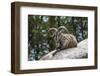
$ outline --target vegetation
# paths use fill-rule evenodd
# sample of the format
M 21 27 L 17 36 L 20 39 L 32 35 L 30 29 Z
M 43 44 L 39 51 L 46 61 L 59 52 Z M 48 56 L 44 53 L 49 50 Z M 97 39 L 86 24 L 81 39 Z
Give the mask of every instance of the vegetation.
M 88 36 L 88 18 L 86 17 L 79 17 L 63 16 L 50 16 L 34 15 L 29 15 L 28 18 L 28 60 L 30 61 L 34 60 L 38 60 L 45 54 L 49 53 L 50 49 L 53 49 L 49 47 L 48 38 L 48 29 L 52 27 L 55 27 L 56 28 L 60 26 L 64 26 L 68 29 L 70 33 L 76 36 L 78 42 L 79 42 L 87 38 Z M 54 43 L 53 41 L 52 45 Z

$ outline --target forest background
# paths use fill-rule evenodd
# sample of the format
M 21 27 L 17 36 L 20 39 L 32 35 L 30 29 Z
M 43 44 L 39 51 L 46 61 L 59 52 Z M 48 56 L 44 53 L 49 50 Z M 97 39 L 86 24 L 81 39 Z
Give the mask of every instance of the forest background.
M 86 17 L 81 17 L 65 16 L 48 16 L 44 15 L 46 16 L 42 15 L 44 16 L 40 15 L 28 15 L 28 59 L 29 61 L 38 60 L 44 55 L 50 52 L 49 48 L 50 50 L 50 47 L 48 41 L 49 41 L 48 38 L 48 29 L 53 27 L 58 28 L 60 26 L 65 26 L 69 31 L 69 32 L 75 36 L 78 42 L 79 42 L 87 38 L 88 38 L 88 18 Z M 53 41 L 52 43 L 54 43 Z

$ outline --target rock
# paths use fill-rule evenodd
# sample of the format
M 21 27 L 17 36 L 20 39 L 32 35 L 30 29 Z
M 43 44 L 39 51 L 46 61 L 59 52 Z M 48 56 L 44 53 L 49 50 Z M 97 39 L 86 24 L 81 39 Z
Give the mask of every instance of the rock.
M 78 42 L 78 46 L 74 48 L 65 49 L 60 51 L 61 52 L 57 52 L 57 53 L 53 55 L 54 52 L 58 50 L 55 50 L 47 54 L 41 58 L 39 59 L 42 60 L 56 60 L 69 59 L 77 59 L 88 58 L 88 39 L 86 39 L 84 40 L 79 43 Z
M 39 59 L 42 60 L 49 60 L 53 58 L 53 53 L 57 52 L 56 51 L 55 49 L 54 51 L 52 51 L 45 55 L 41 58 Z

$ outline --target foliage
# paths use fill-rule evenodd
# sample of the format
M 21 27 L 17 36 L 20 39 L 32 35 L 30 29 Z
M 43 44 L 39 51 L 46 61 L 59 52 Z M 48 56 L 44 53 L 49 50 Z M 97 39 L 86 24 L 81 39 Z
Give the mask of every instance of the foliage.
M 64 26 L 68 29 L 70 33 L 75 35 L 77 39 L 78 43 L 79 42 L 87 38 L 88 36 L 88 18 L 86 17 L 79 17 L 63 16 L 50 16 L 34 15 L 29 15 L 28 18 L 28 60 L 30 61 L 35 60 L 39 60 L 39 58 L 41 58 L 44 54 L 49 53 L 50 49 L 53 49 L 49 47 L 48 40 L 49 40 L 48 37 L 48 29 L 52 27 L 55 27 L 56 28 L 60 26 Z M 53 46 L 54 41 L 52 44 Z

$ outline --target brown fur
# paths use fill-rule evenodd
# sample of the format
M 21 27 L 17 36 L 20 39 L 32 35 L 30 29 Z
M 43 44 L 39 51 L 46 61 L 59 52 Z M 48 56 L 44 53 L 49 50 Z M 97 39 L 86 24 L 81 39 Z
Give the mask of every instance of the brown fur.
M 58 41 L 60 44 L 59 48 L 61 49 L 65 49 L 70 48 L 77 47 L 77 41 L 74 35 L 70 34 L 69 33 L 67 28 L 63 26 L 62 26 L 58 28 L 58 32 L 57 35 Z
M 60 26 L 58 29 L 54 28 L 49 28 L 48 32 L 49 34 L 49 44 L 51 49 L 50 50 L 50 51 L 57 50 L 51 54 L 53 54 L 53 55 L 57 53 L 59 51 L 63 49 L 71 48 L 76 47 L 77 47 L 77 41 L 74 35 L 70 34 L 67 28 L 63 26 Z

